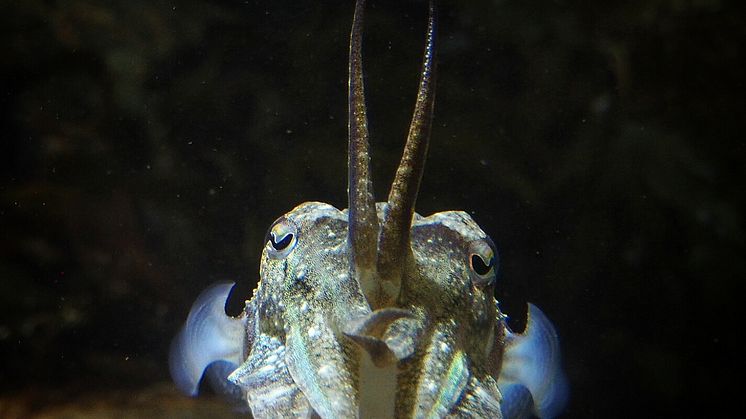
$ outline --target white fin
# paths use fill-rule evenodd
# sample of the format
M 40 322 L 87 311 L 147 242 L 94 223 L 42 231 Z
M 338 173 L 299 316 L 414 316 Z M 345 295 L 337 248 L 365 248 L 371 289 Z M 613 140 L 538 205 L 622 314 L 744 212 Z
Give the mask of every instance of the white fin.
M 532 417 L 533 407 L 534 403 L 530 391 L 524 385 L 518 384 L 505 384 L 501 383 L 500 391 L 502 396 L 502 400 L 500 404 L 500 410 L 504 419 L 528 419 Z
M 509 331 L 506 337 L 506 346 L 501 371 L 498 380 L 498 387 L 502 390 L 514 385 L 521 385 L 528 389 L 533 400 L 533 414 L 541 418 L 549 418 L 557 416 L 566 403 L 568 392 L 566 379 L 561 369 L 559 343 L 555 329 L 547 318 L 536 306 L 529 304 L 526 330 L 521 334 L 515 334 Z M 504 401 L 507 405 L 511 405 L 510 394 L 520 395 L 521 391 L 506 391 L 508 399 Z
M 215 361 L 225 361 L 230 363 L 235 367 L 241 363 L 246 337 L 246 327 L 247 317 L 236 318 L 227 316 L 225 312 L 225 304 L 234 283 L 221 283 L 213 285 L 201 293 L 193 305 L 185 324 L 172 342 L 169 357 L 169 364 L 171 375 L 179 390 L 191 396 L 195 396 L 198 391 L 200 380 L 206 368 Z

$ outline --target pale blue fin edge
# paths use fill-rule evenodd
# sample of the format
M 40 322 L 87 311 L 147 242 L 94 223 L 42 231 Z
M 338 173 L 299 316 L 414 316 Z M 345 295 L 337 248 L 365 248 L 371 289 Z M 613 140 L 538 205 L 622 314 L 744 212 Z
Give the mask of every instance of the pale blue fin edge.
M 506 337 L 506 349 L 500 374 L 498 381 L 498 385 L 501 390 L 505 389 L 506 407 L 512 404 L 519 406 L 523 404 L 524 393 L 518 388 L 511 388 L 517 385 L 525 387 L 529 391 L 533 401 L 533 414 L 541 418 L 551 418 L 557 416 L 565 406 L 568 396 L 568 387 L 566 378 L 561 368 L 559 341 L 557 334 L 552 324 L 539 308 L 529 303 L 528 308 L 528 319 L 526 329 L 523 334 L 515 334 L 509 331 Z
M 504 419 L 527 419 L 531 417 L 534 402 L 530 392 L 526 387 L 520 384 L 509 384 L 500 387 L 502 398 L 500 405 L 501 414 Z
M 201 293 L 193 305 L 184 325 L 172 342 L 169 355 L 169 367 L 171 375 L 178 389 L 187 395 L 195 396 L 199 388 L 199 384 L 204 372 L 210 364 L 219 361 L 225 361 L 230 365 L 221 365 L 221 374 L 227 372 L 231 365 L 235 367 L 241 363 L 246 337 L 246 317 L 233 318 L 225 314 L 225 303 L 235 283 L 220 283 L 211 286 Z M 222 392 L 221 383 L 212 383 L 216 390 Z

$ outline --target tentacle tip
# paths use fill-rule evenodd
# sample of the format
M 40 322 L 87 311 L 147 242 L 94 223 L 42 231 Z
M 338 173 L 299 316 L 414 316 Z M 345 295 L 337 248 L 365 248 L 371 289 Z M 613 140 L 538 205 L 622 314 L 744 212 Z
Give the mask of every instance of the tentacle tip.
M 383 340 L 373 337 L 346 333 L 344 334 L 366 352 L 375 366 L 381 368 L 394 364 L 398 360 L 395 355 Z

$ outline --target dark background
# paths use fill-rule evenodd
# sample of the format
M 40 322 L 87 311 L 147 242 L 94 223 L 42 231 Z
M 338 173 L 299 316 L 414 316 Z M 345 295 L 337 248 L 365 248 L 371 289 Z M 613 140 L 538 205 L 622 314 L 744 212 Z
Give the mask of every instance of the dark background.
M 125 411 L 146 392 L 161 416 L 168 416 L 170 403 L 189 410 L 168 383 L 167 346 L 199 291 L 217 280 L 238 281 L 229 309 L 236 314 L 256 283 L 262 239 L 270 222 L 302 201 L 319 200 L 346 207 L 346 63 L 353 2 L 245 1 L 195 2 L 25 0 L 0 4 L 0 417 L 55 416 L 62 405 L 67 412 Z M 417 207 L 421 214 L 450 209 L 466 209 L 498 244 L 502 261 L 498 298 L 518 329 L 523 325 L 526 300 L 538 304 L 554 322 L 561 336 L 565 365 L 572 387 L 566 417 L 621 417 L 704 413 L 730 402 L 737 369 L 734 321 L 743 305 L 744 245 L 744 17 L 726 0 L 543 1 L 441 1 L 438 91 L 430 155 Z M 404 141 L 414 99 L 424 37 L 426 6 L 422 1 L 370 1 L 364 47 L 377 198 L 384 198 Z

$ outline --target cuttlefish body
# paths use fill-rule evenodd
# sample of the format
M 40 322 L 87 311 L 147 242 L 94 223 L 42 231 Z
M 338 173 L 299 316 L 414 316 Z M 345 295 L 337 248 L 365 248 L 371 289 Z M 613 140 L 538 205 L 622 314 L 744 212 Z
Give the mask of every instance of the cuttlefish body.
M 188 395 L 196 395 L 203 374 L 215 389 L 248 405 L 255 417 L 295 416 L 346 417 L 553 417 L 561 411 L 566 399 L 566 381 L 560 368 L 558 340 L 553 326 L 539 309 L 530 304 L 527 328 L 521 335 L 511 332 L 493 294 L 499 257 L 492 241 L 465 211 L 446 211 L 423 217 L 413 211 L 424 167 L 434 103 L 436 17 L 434 3 L 430 2 L 425 51 L 415 109 L 404 151 L 386 203 L 375 203 L 370 172 L 368 128 L 364 95 L 361 49 L 364 0 L 357 0 L 351 35 L 349 67 L 349 210 L 340 210 L 322 202 L 305 202 L 278 219 L 269 230 L 262 255 L 259 284 L 240 317 L 227 317 L 224 306 L 233 284 L 216 284 L 200 295 L 171 347 L 170 369 L 177 386 Z

